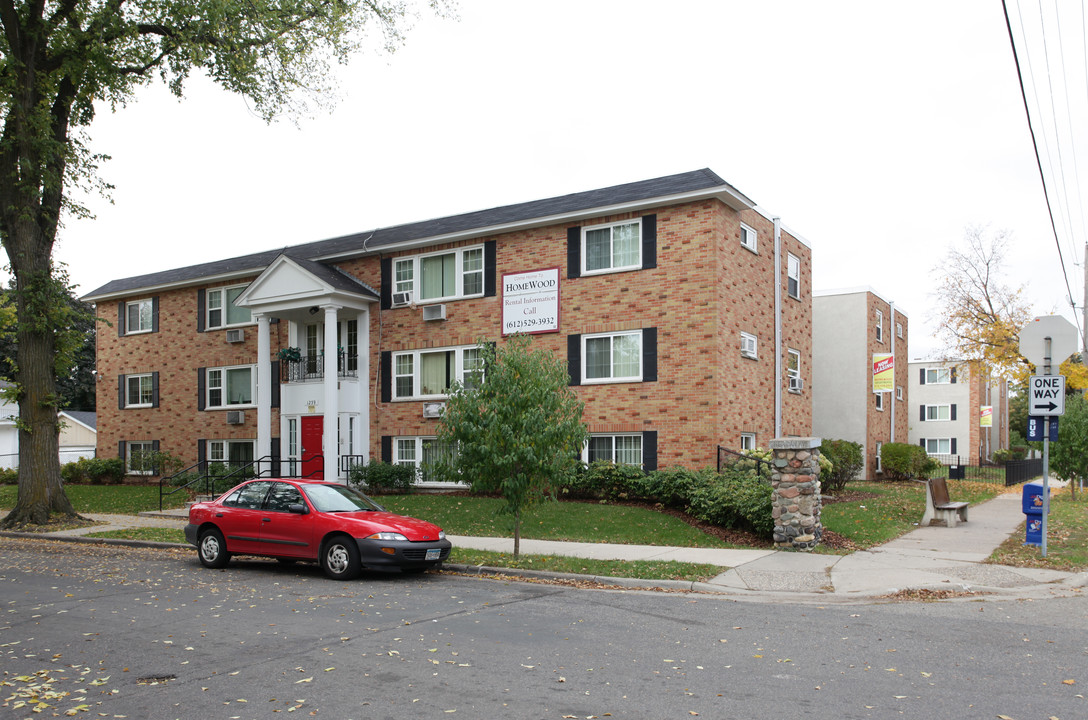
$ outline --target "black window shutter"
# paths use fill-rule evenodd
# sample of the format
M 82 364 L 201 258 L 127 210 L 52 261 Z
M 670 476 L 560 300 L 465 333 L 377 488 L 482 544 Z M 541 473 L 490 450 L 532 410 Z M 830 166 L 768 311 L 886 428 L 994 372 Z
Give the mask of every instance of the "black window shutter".
M 281 458 L 281 441 L 280 437 L 272 437 L 270 450 L 271 458 L 271 471 L 273 477 L 282 477 Z
M 657 263 L 656 249 L 657 239 L 656 214 L 651 214 L 642 217 L 642 269 L 657 268 Z
M 159 407 L 160 396 L 159 385 L 159 372 L 152 372 L 152 383 L 153 387 L 152 400 L 152 407 Z
M 199 412 L 205 410 L 206 404 L 206 367 L 201 367 L 197 369 L 198 375 L 198 399 L 197 406 Z
M 920 415 L 919 419 L 924 422 L 926 419 L 926 407 L 924 404 L 919 406 L 920 408 Z
M 126 305 L 124 301 L 118 302 L 118 321 L 117 326 L 118 332 L 118 336 L 124 336 L 126 333 Z
M 381 277 L 380 300 L 380 310 L 389 309 L 392 305 L 393 264 L 392 258 L 382 258 L 380 264 Z
M 122 459 L 127 461 L 127 451 L 127 445 L 126 441 L 121 440 L 123 441 L 119 441 L 118 452 L 118 457 Z
M 648 472 L 658 470 L 658 431 L 643 431 L 642 436 L 643 469 Z
M 920 377 L 919 382 L 922 386 L 926 384 L 926 371 L 923 367 L 923 369 L 920 369 Z
M 658 378 L 658 360 L 657 337 L 657 327 L 652 328 L 645 328 L 642 332 L 642 359 L 643 363 L 642 374 L 642 378 L 643 382 L 656 382 Z
M 497 245 L 496 241 L 492 240 L 486 242 L 484 246 L 484 297 L 492 297 L 496 296 L 496 259 Z
M 568 228 L 567 233 L 567 250 L 568 272 L 568 278 L 580 278 L 580 273 L 581 251 L 580 249 L 581 239 L 581 226 Z
M 570 384 L 574 386 L 581 384 L 581 334 L 568 335 L 568 367 L 571 379 Z
M 921 447 L 925 448 L 926 446 L 926 441 L 923 437 L 919 442 Z
M 953 385 L 957 382 L 956 375 L 956 368 L 952 366 L 950 373 L 950 380 Z
M 118 408 L 122 410 L 125 409 L 126 401 L 125 384 L 126 386 L 125 375 L 118 375 Z
M 381 400 L 384 404 L 392 401 L 392 355 L 391 351 L 382 351 L 380 357 L 380 386 Z
M 271 389 L 271 408 L 279 408 L 281 400 L 280 360 L 273 360 L 271 364 L 270 380 L 271 384 L 270 391 Z
M 205 332 L 206 310 L 206 289 L 199 289 L 197 292 L 197 332 L 201 333 Z
M 159 296 L 152 297 L 152 332 L 159 332 Z
M 393 436 L 383 435 L 381 438 L 381 461 L 385 463 L 393 463 Z
M 950 409 L 950 420 L 955 421 L 957 418 L 957 404 L 951 404 Z
M 198 463 L 202 466 L 206 463 L 207 457 L 207 440 L 203 439 L 197 439 L 197 453 Z
M 950 445 L 950 454 L 957 455 L 957 438 L 951 438 Z

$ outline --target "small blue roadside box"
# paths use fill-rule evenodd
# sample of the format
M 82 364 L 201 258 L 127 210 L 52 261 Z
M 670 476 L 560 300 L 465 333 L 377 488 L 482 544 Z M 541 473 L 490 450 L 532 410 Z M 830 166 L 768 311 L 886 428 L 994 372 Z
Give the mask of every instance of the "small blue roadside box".
M 1042 520 L 1044 504 L 1044 489 L 1042 481 L 1034 481 L 1025 484 L 1023 488 L 1022 503 L 1023 512 L 1026 516 L 1026 532 L 1025 545 L 1042 545 Z

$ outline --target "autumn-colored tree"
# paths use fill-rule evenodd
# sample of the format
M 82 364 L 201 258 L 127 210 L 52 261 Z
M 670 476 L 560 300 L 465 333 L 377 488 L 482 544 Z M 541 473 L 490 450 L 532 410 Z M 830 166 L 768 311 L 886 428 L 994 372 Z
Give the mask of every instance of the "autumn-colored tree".
M 89 151 L 86 129 L 101 106 L 123 107 L 139 88 L 161 78 L 179 98 L 190 72 L 202 72 L 226 89 L 247 96 L 256 112 L 268 119 L 286 109 L 297 109 L 301 99 L 331 97 L 329 65 L 344 62 L 363 45 L 365 29 L 374 25 L 384 34 L 388 50 L 399 44 L 409 0 L 293 0 L 287 3 L 274 0 L 66 0 L 62 2 L 0 0 L 0 237 L 15 281 L 17 394 L 20 408 L 18 493 L 16 505 L 0 526 L 47 522 L 51 514 L 74 515 L 61 483 L 58 449 L 56 361 L 65 350 L 57 341 L 67 319 L 67 284 L 58 274 L 51 255 L 63 214 L 87 215 L 69 196 L 70 187 L 108 189 L 97 175 L 98 156 Z M 435 9 L 443 0 L 429 0 Z

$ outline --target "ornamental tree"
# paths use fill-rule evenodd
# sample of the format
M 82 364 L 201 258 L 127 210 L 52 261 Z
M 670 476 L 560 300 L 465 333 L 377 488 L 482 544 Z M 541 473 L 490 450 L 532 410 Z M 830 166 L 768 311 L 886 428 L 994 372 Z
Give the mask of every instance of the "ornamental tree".
M 390 51 L 401 43 L 408 0 L 159 0 L 0 0 L 0 201 L 0 238 L 14 275 L 16 316 L 16 393 L 20 409 L 20 474 L 16 506 L 0 526 L 48 522 L 51 513 L 75 515 L 61 484 L 58 451 L 57 391 L 58 359 L 65 356 L 63 333 L 67 319 L 67 284 L 53 265 L 53 248 L 64 212 L 78 217 L 88 214 L 69 195 L 71 188 L 108 190 L 96 171 L 102 157 L 89 151 L 87 129 L 100 107 L 119 108 L 132 100 L 140 87 L 161 79 L 180 98 L 190 72 L 202 72 L 226 89 L 248 97 L 255 111 L 268 120 L 283 110 L 298 111 L 331 96 L 330 64 L 345 63 L 364 43 L 364 31 L 376 26 Z
M 439 441 L 451 449 L 434 469 L 447 481 L 466 481 L 477 492 L 497 492 L 503 499 L 502 511 L 513 517 L 514 555 L 519 556 L 522 519 L 533 504 L 552 496 L 556 480 L 575 469 L 588 434 L 582 419 L 584 404 L 569 386 L 570 378 L 565 365 L 546 350 L 532 349 L 530 336 L 514 335 L 499 346 L 480 341 L 482 379 L 456 385 L 448 398 L 439 429 Z

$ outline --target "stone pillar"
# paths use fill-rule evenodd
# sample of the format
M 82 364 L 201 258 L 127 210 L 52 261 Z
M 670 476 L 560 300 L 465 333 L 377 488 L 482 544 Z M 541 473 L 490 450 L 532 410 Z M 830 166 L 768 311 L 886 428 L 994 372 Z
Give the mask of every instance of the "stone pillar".
M 820 519 L 822 505 L 819 476 L 819 449 L 821 438 L 783 438 L 770 441 L 770 448 L 773 452 L 773 467 L 772 481 L 773 495 L 772 516 L 775 522 L 774 539 L 776 547 L 809 551 L 820 543 L 822 535 L 822 525 Z

